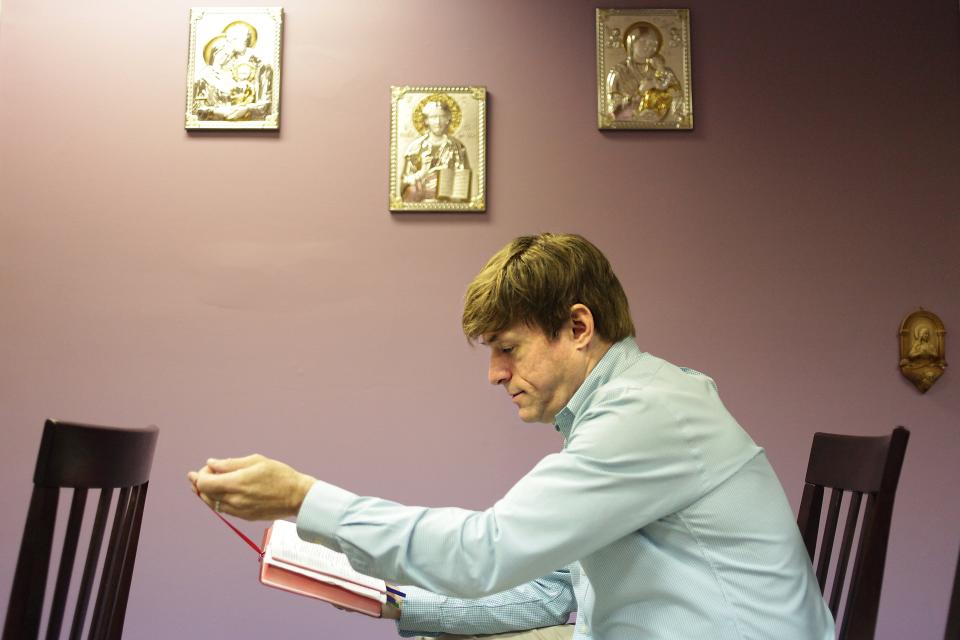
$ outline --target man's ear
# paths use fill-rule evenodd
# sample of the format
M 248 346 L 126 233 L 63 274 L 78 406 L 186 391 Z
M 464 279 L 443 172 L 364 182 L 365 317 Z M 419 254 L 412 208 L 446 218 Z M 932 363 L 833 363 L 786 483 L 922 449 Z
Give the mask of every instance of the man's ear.
M 578 348 L 589 345 L 594 336 L 594 321 L 592 313 L 588 307 L 580 303 L 571 306 L 570 311 L 570 317 L 572 336 L 573 340 Z

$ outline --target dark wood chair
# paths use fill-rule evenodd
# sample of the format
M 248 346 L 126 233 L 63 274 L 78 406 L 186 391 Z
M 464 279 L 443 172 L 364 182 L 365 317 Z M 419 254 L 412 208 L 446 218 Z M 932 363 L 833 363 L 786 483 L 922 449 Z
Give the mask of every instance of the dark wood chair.
M 895 494 L 909 436 L 909 430 L 897 426 L 889 436 L 871 437 L 815 433 L 797 522 L 814 567 L 820 587 L 836 620 L 840 640 L 871 640 L 874 636 Z M 825 488 L 831 488 L 825 521 L 821 530 L 821 516 Z M 836 531 L 844 503 L 846 507 L 842 528 Z M 828 573 L 834 574 L 830 590 L 825 589 Z M 835 541 L 840 539 L 839 550 L 835 553 Z M 843 599 L 842 616 L 837 617 Z
M 955 574 L 951 600 L 949 606 L 947 622 L 944 638 L 946 640 L 960 640 L 960 556 L 958 556 L 957 570 Z
M 39 637 L 54 536 L 60 489 L 72 487 L 72 500 L 59 553 L 59 568 L 49 608 L 45 636 L 48 640 L 60 637 L 81 530 L 88 490 L 99 489 L 98 505 L 89 534 L 83 571 L 76 592 L 69 638 L 79 640 L 87 627 L 87 639 L 112 640 L 121 638 L 123 625 L 153 456 L 158 434 L 157 427 L 135 430 L 66 423 L 48 420 L 44 426 L 34 477 L 34 485 L 12 587 L 2 640 L 31 640 Z M 92 615 L 87 622 L 88 606 L 95 578 L 101 565 Z M 112 511 L 113 517 L 105 553 L 101 552 L 108 516 Z

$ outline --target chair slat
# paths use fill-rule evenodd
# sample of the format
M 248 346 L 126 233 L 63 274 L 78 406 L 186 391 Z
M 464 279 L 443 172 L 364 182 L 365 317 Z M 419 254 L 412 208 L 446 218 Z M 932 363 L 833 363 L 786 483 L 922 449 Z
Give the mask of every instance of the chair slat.
M 876 507 L 877 498 L 876 494 L 868 494 L 867 507 L 857 544 L 858 550 L 855 556 L 851 582 L 848 594 L 848 603 L 856 604 L 862 585 L 862 569 L 867 549 L 866 541 L 876 520 Z M 840 623 L 841 637 L 845 637 L 853 616 L 850 614 L 849 607 Z M 877 590 L 877 599 L 879 599 L 879 590 Z
M 149 482 L 135 488 L 131 499 L 134 509 L 131 517 L 132 523 L 126 548 L 126 553 L 123 563 L 123 570 L 120 576 L 120 581 L 115 609 L 122 611 L 126 610 L 129 591 L 137 549 L 141 524 Z M 108 627 L 108 640 L 118 640 L 122 639 L 123 619 L 115 616 Z
M 845 583 L 846 574 L 853 540 L 859 519 L 862 494 L 861 492 L 852 492 L 847 512 L 847 516 L 843 531 L 841 546 L 835 567 L 835 575 L 831 591 L 829 605 L 831 611 L 836 617 Z
M 113 493 L 113 489 L 102 489 L 100 496 L 88 547 L 84 570 L 79 589 L 70 636 L 70 640 L 80 640 L 83 632 L 90 595 L 96 570 Z
M 822 508 L 824 488 L 807 482 L 804 487 L 798 518 L 798 523 L 805 523 L 801 527 L 801 534 L 811 562 L 812 563 L 815 557 L 816 545 Z
M 119 492 L 105 560 L 100 582 L 98 595 L 93 615 L 89 636 L 90 640 L 105 640 L 106 618 L 113 610 L 113 604 L 108 596 L 117 585 L 116 573 L 119 560 L 120 551 L 118 547 L 122 537 L 122 526 L 128 506 L 130 491 L 130 487 L 124 487 Z
M 831 489 L 830 500 L 827 514 L 827 518 L 822 536 L 822 542 L 816 575 L 822 592 L 824 589 L 829 568 L 832 556 L 832 552 L 839 515 L 843 492 L 838 489 Z
M 48 625 L 46 636 L 47 640 L 56 640 L 59 636 L 76 553 L 80 530 L 87 498 L 87 489 L 80 488 L 74 490 L 64 540 Z
M 133 487 L 128 495 L 122 515 L 123 519 L 120 528 L 120 537 L 116 544 L 116 550 L 115 563 L 111 577 L 112 583 L 108 596 L 104 600 L 104 606 L 105 614 L 103 619 L 102 638 L 108 640 L 113 637 L 111 630 L 115 612 L 118 606 L 119 587 L 124 571 L 127 554 L 129 548 L 132 529 L 132 523 L 136 513 L 136 497 L 138 493 L 139 487 Z
M 3 640 L 19 640 L 38 636 L 47 580 L 49 563 L 57 512 L 59 492 L 57 488 L 35 487 L 32 494 L 12 587 L 4 629 Z

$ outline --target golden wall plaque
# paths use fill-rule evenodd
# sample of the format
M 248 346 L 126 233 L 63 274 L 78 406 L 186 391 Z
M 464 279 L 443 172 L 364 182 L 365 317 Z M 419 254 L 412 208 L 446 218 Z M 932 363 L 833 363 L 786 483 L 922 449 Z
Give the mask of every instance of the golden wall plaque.
M 281 7 L 214 7 L 198 8 L 191 9 L 186 98 L 185 128 L 189 130 L 206 129 L 246 129 L 275 130 L 279 128 L 280 101 L 280 63 L 283 12 Z
M 603 129 L 693 129 L 689 13 L 688 9 L 596 9 L 598 117 L 598 128 Z
M 391 117 L 389 207 L 390 211 L 484 211 L 486 198 L 485 168 L 486 158 L 486 91 L 484 87 L 405 86 L 391 88 Z
M 900 356 L 899 366 L 903 375 L 924 394 L 942 375 L 947 364 L 945 360 L 945 331 L 943 323 L 936 314 L 921 308 L 904 318 L 899 330 Z

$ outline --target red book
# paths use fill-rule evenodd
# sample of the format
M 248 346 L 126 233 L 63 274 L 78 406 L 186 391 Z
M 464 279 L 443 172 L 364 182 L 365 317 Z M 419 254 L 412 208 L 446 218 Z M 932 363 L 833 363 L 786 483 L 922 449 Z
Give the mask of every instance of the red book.
M 295 523 L 277 519 L 266 531 L 262 547 L 264 554 L 261 561 L 260 580 L 265 585 L 329 602 L 341 608 L 356 611 L 375 617 L 380 617 L 382 604 L 386 602 L 387 587 L 384 581 L 357 572 L 350 566 L 346 556 L 321 545 L 303 541 L 297 536 Z

